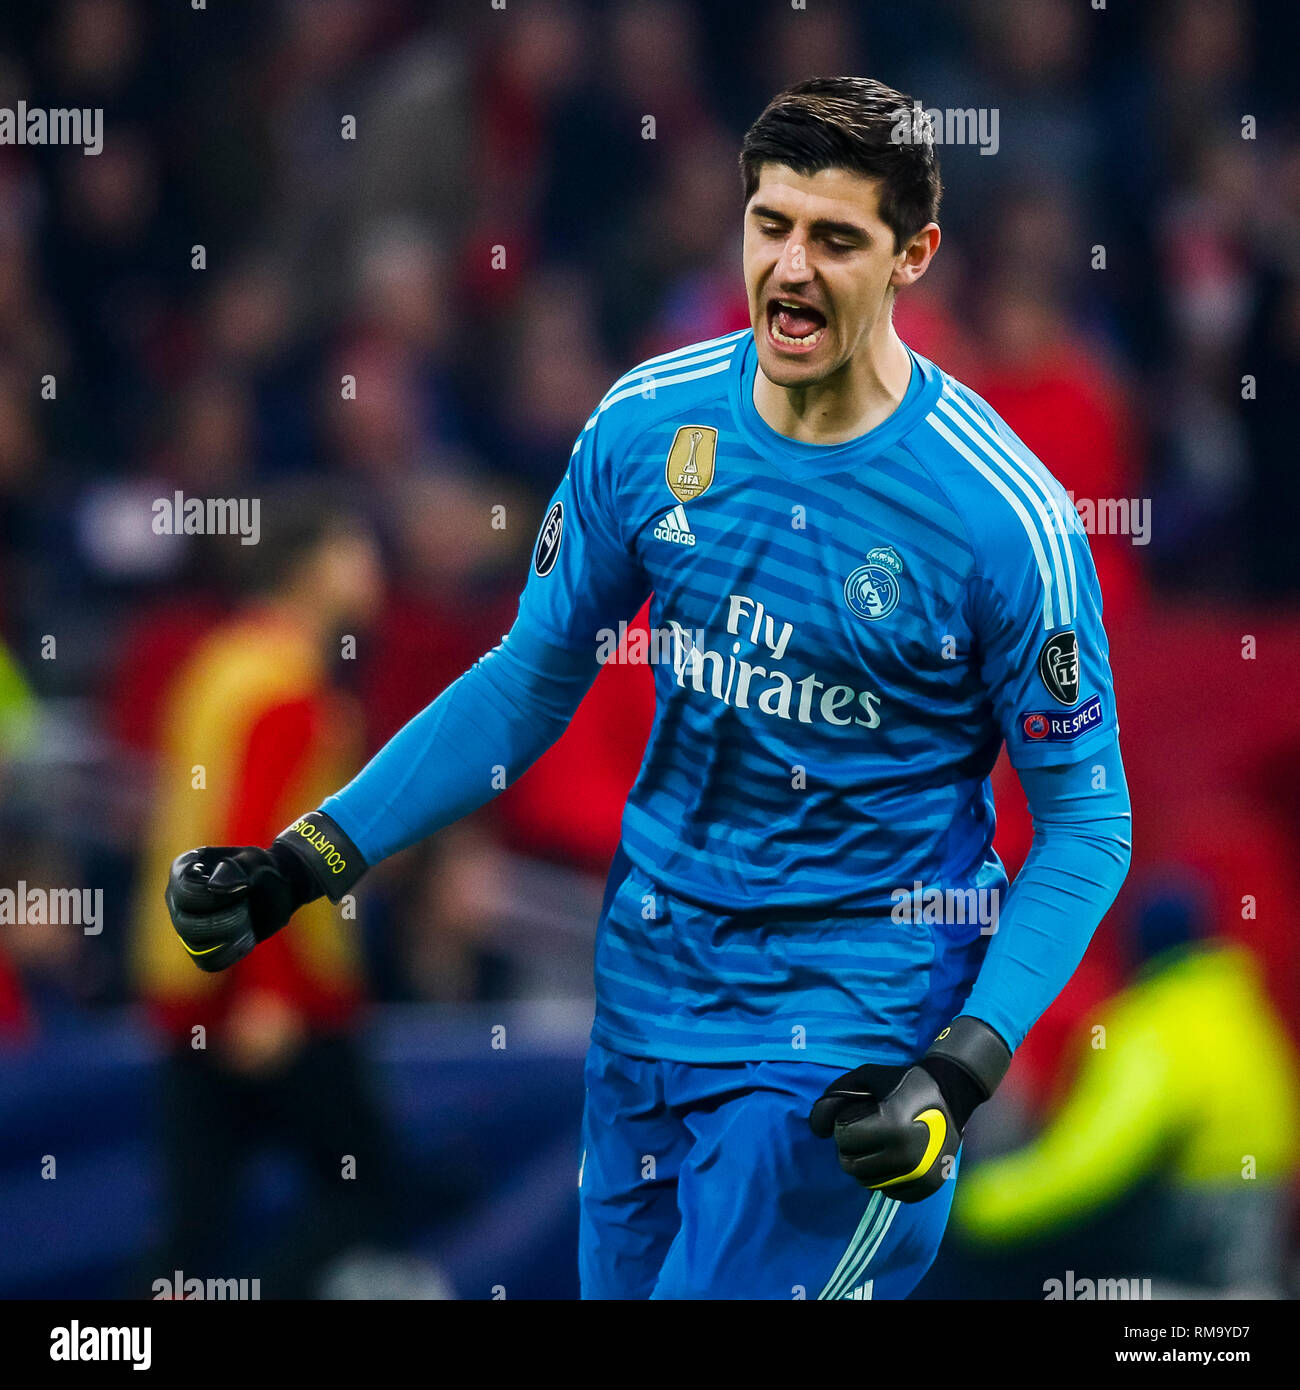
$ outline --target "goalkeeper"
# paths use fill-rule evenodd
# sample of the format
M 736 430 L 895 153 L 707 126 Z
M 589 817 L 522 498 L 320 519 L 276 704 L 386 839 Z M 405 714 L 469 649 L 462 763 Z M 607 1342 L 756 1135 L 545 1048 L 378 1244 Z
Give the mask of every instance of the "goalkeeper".
M 650 359 L 613 384 L 579 435 L 538 537 L 515 625 L 499 644 L 405 727 L 349 785 L 290 825 L 270 847 L 199 847 L 177 858 L 166 893 L 176 929 L 200 969 L 227 969 L 322 894 L 338 902 L 374 864 L 479 806 L 558 739 L 596 673 L 603 641 L 652 594 L 651 631 L 662 639 L 653 730 L 627 806 L 596 937 L 596 994 L 580 1172 L 580 1281 L 586 1298 L 902 1298 L 933 1261 L 948 1216 L 965 1122 L 1002 1079 L 1014 1050 L 1069 977 L 1128 868 L 1130 815 L 1096 574 L 1081 523 L 1062 487 L 982 399 L 899 340 L 892 303 L 924 274 L 940 244 L 938 167 L 930 140 L 894 138 L 911 99 L 867 78 L 804 82 L 773 99 L 743 143 L 743 266 L 752 327 Z M 990 773 L 1005 743 L 1034 816 L 1034 845 L 1012 889 L 995 853 Z

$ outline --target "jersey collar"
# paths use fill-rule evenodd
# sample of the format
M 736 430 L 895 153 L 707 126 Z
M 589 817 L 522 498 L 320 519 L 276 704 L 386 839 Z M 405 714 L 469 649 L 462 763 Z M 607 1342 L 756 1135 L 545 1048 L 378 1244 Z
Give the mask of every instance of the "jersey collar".
M 757 364 L 757 353 L 752 331 L 742 340 L 741 350 L 733 354 L 729 375 L 730 406 L 738 429 L 760 458 L 768 460 L 784 475 L 796 479 L 854 469 L 877 458 L 910 431 L 931 409 L 942 390 L 941 374 L 934 364 L 907 348 L 913 366 L 907 390 L 897 409 L 876 427 L 862 435 L 838 444 L 822 445 L 794 440 L 773 429 L 758 413 L 753 402 L 753 386 Z

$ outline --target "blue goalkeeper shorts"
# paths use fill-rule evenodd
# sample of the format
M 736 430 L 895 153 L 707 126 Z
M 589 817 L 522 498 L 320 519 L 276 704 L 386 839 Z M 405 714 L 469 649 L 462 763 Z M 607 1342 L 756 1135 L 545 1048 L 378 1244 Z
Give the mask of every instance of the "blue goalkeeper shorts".
M 580 1280 L 583 1299 L 900 1299 L 910 1294 L 933 1262 L 946 1224 L 956 1177 L 920 1203 L 906 1204 L 862 1187 L 841 1170 L 833 1141 L 815 1138 L 806 1119 L 815 1100 L 844 1069 L 813 1063 L 769 1061 L 712 1065 L 660 1062 L 626 1056 L 592 1043 L 587 1058 L 580 1191 Z

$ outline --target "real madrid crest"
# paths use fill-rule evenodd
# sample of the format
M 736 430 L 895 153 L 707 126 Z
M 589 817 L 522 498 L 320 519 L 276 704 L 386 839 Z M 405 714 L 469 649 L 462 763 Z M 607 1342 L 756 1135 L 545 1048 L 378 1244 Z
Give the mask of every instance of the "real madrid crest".
M 879 620 L 893 612 L 900 598 L 903 563 L 897 552 L 891 546 L 875 547 L 866 555 L 864 564 L 853 571 L 845 581 L 844 594 L 846 604 L 857 617 L 869 621 Z
M 678 429 L 668 455 L 666 466 L 666 480 L 670 490 L 679 502 L 686 503 L 701 495 L 714 480 L 717 440 L 717 429 L 700 425 L 686 425 Z

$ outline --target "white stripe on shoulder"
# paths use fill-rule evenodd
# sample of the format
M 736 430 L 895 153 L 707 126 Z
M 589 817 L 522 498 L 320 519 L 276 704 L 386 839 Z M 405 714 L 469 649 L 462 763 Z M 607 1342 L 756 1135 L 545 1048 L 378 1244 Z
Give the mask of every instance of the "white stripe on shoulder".
M 648 385 L 652 388 L 652 395 L 646 399 L 653 399 L 661 389 L 672 387 L 727 371 L 730 365 L 729 357 L 711 366 L 688 372 L 680 373 L 660 378 L 647 378 L 644 382 L 607 396 L 588 420 L 571 451 L 571 457 L 577 453 L 586 434 L 605 411 L 623 400 L 644 395 Z
M 1053 540 L 1054 559 L 1056 550 L 1055 537 L 1059 538 L 1069 576 L 1068 592 L 1069 596 L 1068 612 L 1062 620 L 1067 624 L 1078 614 L 1077 573 L 1066 515 L 1049 479 L 1036 470 L 1028 458 L 1015 449 L 1012 443 L 1000 437 L 986 420 L 981 417 L 964 398 L 945 387 L 944 395 L 958 407 L 987 440 L 986 451 L 1015 468 L 1019 474 L 1044 500 L 1051 513 L 1047 526 L 1049 538 Z M 1063 593 L 1066 587 L 1058 563 L 1057 572 Z
M 733 348 L 741 338 L 751 331 L 748 327 L 710 340 L 705 340 L 663 353 L 646 360 L 633 369 L 634 373 L 646 367 L 672 361 L 678 358 L 697 353 L 716 349 Z
M 750 330 L 742 330 L 725 338 L 693 345 L 648 359 L 618 379 L 607 391 L 601 403 L 629 385 L 636 384 L 640 390 L 658 380 L 653 369 L 660 366 L 673 372 L 732 355 L 741 336 Z
M 1043 585 L 1043 626 L 1048 632 L 1054 629 L 1052 605 L 1053 580 L 1051 570 L 1036 526 L 1021 502 L 998 473 L 994 472 L 983 459 L 969 449 L 964 442 L 952 432 L 933 410 L 926 417 L 926 421 L 1006 499 L 1020 520 L 1028 536 Z
M 1070 550 L 1068 539 L 1064 536 L 1065 524 L 1053 498 L 1042 488 L 1041 482 L 1026 465 L 1015 460 L 972 411 L 954 408 L 965 404 L 946 391 L 936 405 L 993 467 L 1012 483 L 1035 513 L 1051 557 L 1056 579 L 1058 600 L 1062 625 L 1068 627 L 1073 611 L 1072 597 L 1061 550 Z M 1049 515 L 1044 501 L 1054 514 Z

